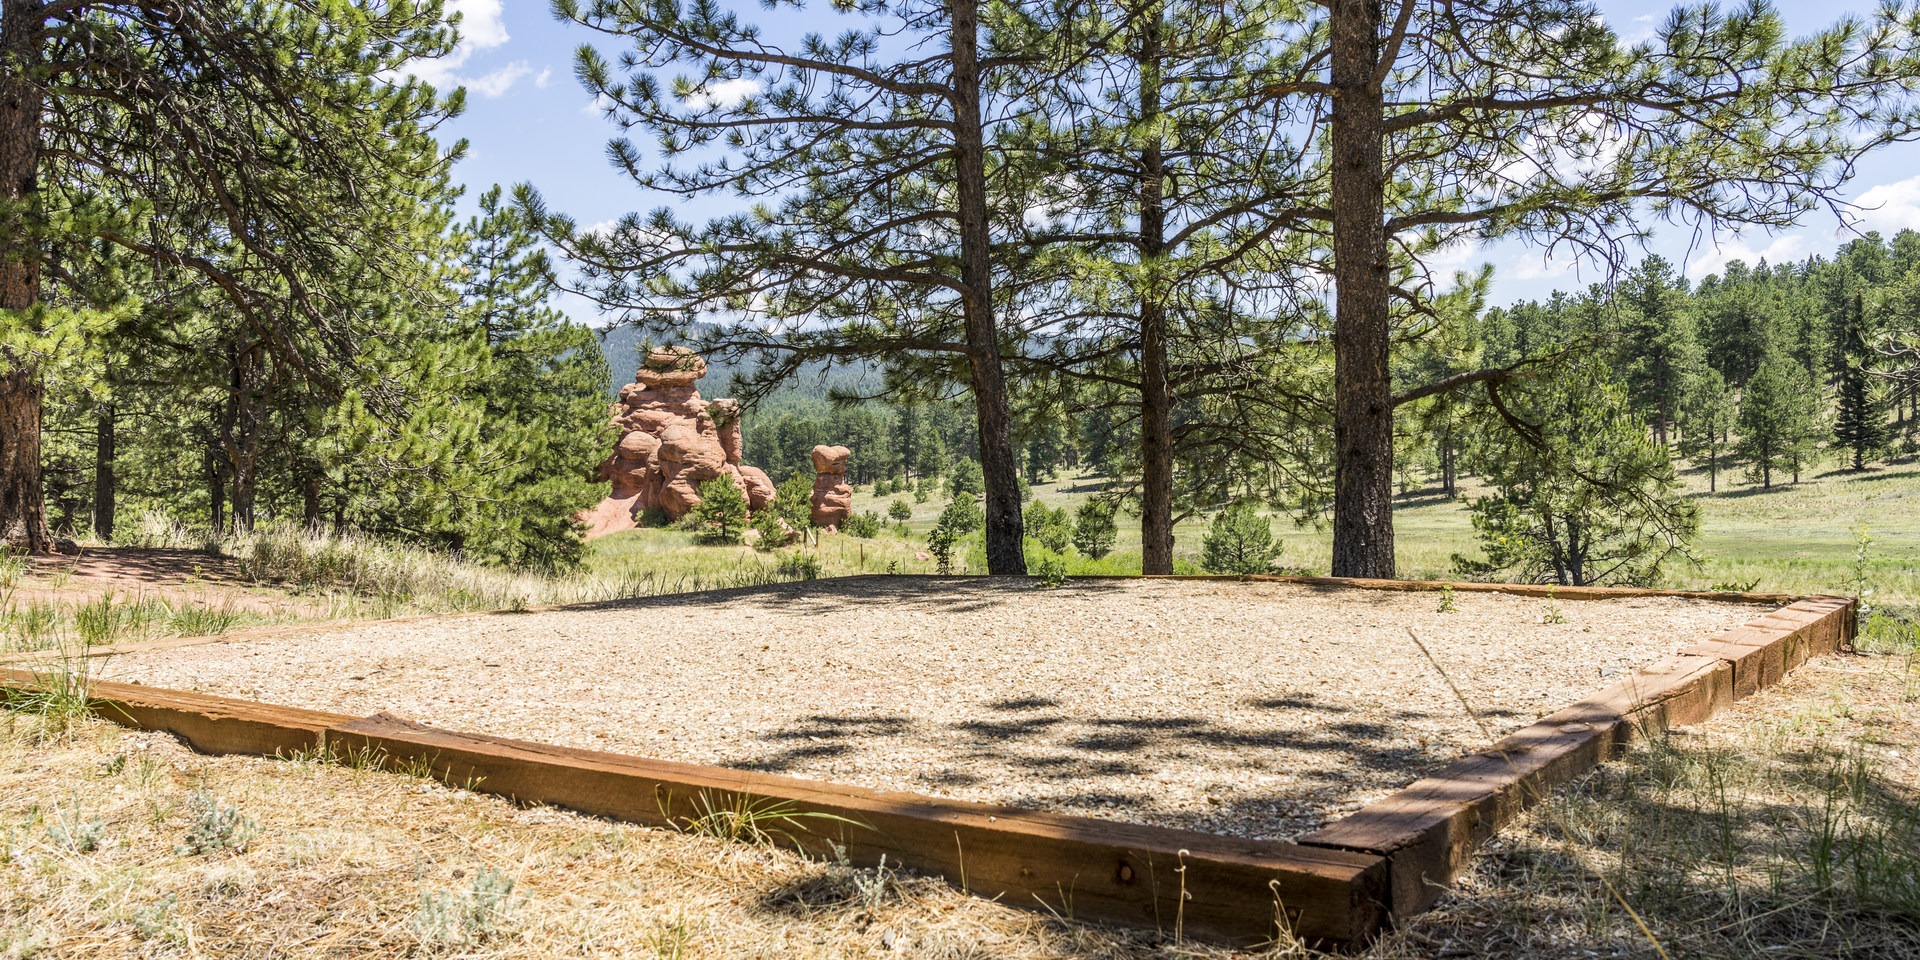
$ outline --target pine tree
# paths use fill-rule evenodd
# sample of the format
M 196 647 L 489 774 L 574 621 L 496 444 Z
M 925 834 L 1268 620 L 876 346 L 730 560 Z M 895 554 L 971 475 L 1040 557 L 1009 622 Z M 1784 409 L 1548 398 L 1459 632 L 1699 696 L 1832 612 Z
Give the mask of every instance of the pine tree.
M 609 233 L 582 232 L 567 218 L 545 214 L 531 190 L 522 199 L 541 216 L 545 232 L 577 259 L 597 298 L 657 327 L 686 334 L 689 317 L 723 312 L 731 321 L 700 339 L 723 354 L 752 353 L 766 361 L 759 375 L 774 381 L 813 361 L 865 357 L 902 372 L 893 382 L 964 383 L 973 399 L 978 456 L 986 475 L 987 561 L 993 575 L 1024 574 L 1019 481 L 1001 339 L 1010 332 L 993 254 L 995 209 L 987 168 L 1004 162 L 987 147 L 1011 121 L 999 108 L 1000 75 L 1023 60 L 996 55 L 997 33 L 982 29 L 983 2 L 852 2 L 832 7 L 848 19 L 848 31 L 833 39 L 810 33 L 788 49 L 722 5 L 557 1 L 556 14 L 629 43 L 618 71 L 591 48 L 582 48 L 576 72 L 622 126 L 652 132 L 667 156 L 724 143 L 716 158 L 685 166 L 646 164 L 630 140 L 614 140 L 609 153 L 642 187 L 685 196 L 720 195 L 769 197 L 764 208 L 687 225 L 664 209 L 645 219 L 631 214 Z M 803 316 L 833 321 L 795 329 L 788 319 Z M 695 64 L 692 77 L 662 75 L 677 64 Z
M 1172 573 L 1175 516 L 1202 487 L 1221 481 L 1226 461 L 1272 464 L 1314 446 L 1278 426 L 1298 423 L 1302 394 L 1289 380 L 1260 378 L 1284 370 L 1271 355 L 1299 351 L 1304 326 L 1292 274 L 1310 258 L 1300 234 L 1271 230 L 1310 189 L 1290 127 L 1282 115 L 1233 108 L 1257 98 L 1289 51 L 1268 41 L 1267 27 L 1279 6 L 1270 0 L 1141 3 L 1098 0 L 1092 4 L 1036 5 L 1034 35 L 1017 46 L 1052 51 L 1072 81 L 1054 84 L 1033 111 L 1039 117 L 1011 147 L 1033 154 L 1027 190 L 1034 197 L 1020 229 L 1016 273 L 1056 320 L 1046 331 L 1046 349 L 1015 361 L 1025 367 L 1098 385 L 1080 396 L 1121 406 L 1134 421 L 1133 448 L 1122 461 L 1136 477 L 1144 573 Z M 1086 38 L 1077 42 L 1049 43 L 1044 37 Z M 1245 429 L 1249 421 L 1276 429 Z
M 63 259 L 57 273 L 45 270 L 58 248 L 84 236 L 202 276 L 225 295 L 226 307 L 257 331 L 280 366 L 338 389 L 358 346 L 340 312 L 343 264 L 350 250 L 379 270 L 417 255 L 395 242 L 418 235 L 404 219 L 418 210 L 404 198 L 444 191 L 447 161 L 429 131 L 458 106 L 458 98 L 442 103 L 425 84 L 392 81 L 412 58 L 446 55 L 454 42 L 436 4 L 290 4 L 253 0 L 93 0 L 85 3 L 9 0 L 0 9 L 0 345 L 0 540 L 38 551 L 51 546 L 41 485 L 43 373 L 48 357 L 88 317 L 85 310 L 55 309 L 44 280 L 89 275 L 94 265 Z
M 1620 358 L 1617 363 L 1635 407 L 1647 418 L 1658 443 L 1668 444 L 1670 426 L 1677 417 L 1685 383 L 1700 359 L 1695 320 L 1687 300 L 1685 283 L 1664 258 L 1653 254 L 1629 271 L 1616 290 L 1616 300 L 1622 316 L 1620 335 Z
M 1270 518 L 1260 512 L 1258 504 L 1250 500 L 1239 500 L 1229 505 L 1214 517 L 1203 539 L 1202 568 L 1214 574 L 1261 574 L 1270 572 L 1272 563 L 1279 556 L 1280 546 L 1273 538 Z
M 1617 584 L 1649 585 L 1657 580 L 1665 562 L 1686 555 L 1700 523 L 1696 506 L 1682 495 L 1666 446 L 1653 439 L 1644 420 L 1634 413 L 1625 391 L 1602 365 L 1588 359 L 1556 373 L 1512 401 L 1513 427 L 1494 436 L 1486 457 L 1486 478 L 1495 492 L 1473 502 L 1473 527 L 1488 558 L 1484 563 L 1455 555 L 1455 565 L 1468 575 L 1512 570 L 1528 581 L 1572 585 Z
M 609 372 L 592 331 L 567 319 L 549 304 L 556 285 L 549 262 L 524 216 L 503 204 L 497 185 L 479 197 L 479 214 L 466 225 L 456 331 L 483 343 L 488 362 L 470 374 L 471 393 L 482 405 L 476 448 L 463 457 L 467 479 L 459 499 L 463 507 L 448 523 L 449 532 L 469 557 L 542 570 L 566 567 L 578 562 L 582 543 L 572 516 L 596 502 L 602 491 L 589 479 L 609 440 L 601 431 Z
M 1788 42 L 1776 11 L 1761 4 L 1726 12 L 1710 5 L 1680 9 L 1645 43 L 1625 46 L 1590 4 L 1579 0 L 1462 0 L 1389 4 L 1382 0 L 1334 0 L 1291 8 L 1268 25 L 1274 36 L 1311 50 L 1265 87 L 1276 106 L 1319 125 L 1305 167 L 1326 172 L 1324 199 L 1295 215 L 1330 234 L 1335 303 L 1333 574 L 1349 576 L 1393 576 L 1392 470 L 1395 402 L 1408 395 L 1389 379 L 1397 303 L 1411 307 L 1395 244 L 1419 250 L 1507 235 L 1586 250 L 1611 261 L 1648 212 L 1770 227 L 1792 223 L 1838 189 L 1854 156 L 1920 129 L 1914 79 L 1920 76 L 1920 44 L 1909 7 L 1884 7 L 1865 20 L 1851 16 L 1821 35 Z M 1496 382 L 1506 374 L 1493 369 L 1480 378 L 1456 374 L 1453 386 Z
M 1834 430 L 1834 447 L 1850 454 L 1853 470 L 1862 470 L 1884 450 L 1892 439 L 1881 396 L 1880 385 L 1873 380 L 1867 366 L 1872 360 L 1868 323 L 1862 294 L 1855 292 L 1839 333 L 1840 352 Z
M 700 501 L 685 517 L 685 525 L 696 531 L 696 538 L 702 543 L 720 545 L 732 545 L 741 543 L 749 520 L 748 502 L 745 495 L 732 477 L 723 475 L 702 483 L 698 490 Z
M 1732 453 L 1734 460 L 1746 465 L 1749 482 L 1759 481 L 1765 489 L 1773 486 L 1774 473 L 1791 471 L 1796 480 L 1799 470 L 1812 456 L 1823 433 L 1820 392 L 1806 368 L 1785 351 L 1770 351 L 1741 393 L 1737 437 Z
M 1073 544 L 1083 555 L 1096 560 L 1103 558 L 1111 551 L 1117 538 L 1117 528 L 1115 520 L 1115 506 L 1109 501 L 1095 497 L 1087 501 L 1076 511 L 1072 535 Z
M 1717 490 L 1717 479 L 1738 411 L 1734 396 L 1719 371 L 1709 366 L 1703 365 L 1693 371 L 1687 382 L 1680 407 L 1680 452 L 1697 466 L 1704 465 L 1709 472 L 1710 492 Z

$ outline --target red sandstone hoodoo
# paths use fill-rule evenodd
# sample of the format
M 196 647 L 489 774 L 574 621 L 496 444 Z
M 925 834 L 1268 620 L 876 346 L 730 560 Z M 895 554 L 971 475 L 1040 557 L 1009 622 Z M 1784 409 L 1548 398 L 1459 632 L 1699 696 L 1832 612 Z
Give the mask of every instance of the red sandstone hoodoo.
M 641 515 L 656 508 L 676 520 L 699 503 L 698 486 L 719 476 L 730 476 L 746 497 L 751 510 L 759 511 L 774 500 L 774 486 L 763 470 L 743 464 L 739 402 L 731 399 L 702 400 L 694 384 L 708 371 L 703 359 L 683 347 L 649 349 L 632 383 L 623 387 L 608 416 L 621 435 L 611 456 L 599 466 L 599 476 L 613 485 L 609 496 L 579 518 L 588 525 L 587 538 L 638 527 Z
M 852 490 L 845 477 L 851 453 L 845 446 L 816 445 L 811 452 L 811 459 L 817 475 L 811 494 L 811 523 L 816 527 L 836 532 L 850 517 Z

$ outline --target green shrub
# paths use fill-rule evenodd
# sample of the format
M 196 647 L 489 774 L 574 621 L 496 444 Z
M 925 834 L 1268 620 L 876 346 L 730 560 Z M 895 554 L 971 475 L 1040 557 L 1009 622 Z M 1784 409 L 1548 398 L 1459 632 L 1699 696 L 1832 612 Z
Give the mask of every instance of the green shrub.
M 1104 557 L 1111 551 L 1117 538 L 1117 528 L 1114 505 L 1108 501 L 1094 499 L 1086 502 L 1077 511 L 1072 532 L 1073 545 L 1084 555 L 1096 560 Z
M 881 517 L 877 513 L 869 511 L 864 513 L 850 514 L 840 528 L 840 532 L 848 536 L 866 539 L 871 539 L 879 536 L 882 525 Z
M 1240 500 L 1231 504 L 1214 518 L 1203 540 L 1202 567 L 1213 574 L 1252 574 L 1267 573 L 1280 551 L 1280 546 L 1274 540 L 1269 519 L 1259 512 L 1257 504 L 1249 500 Z
M 799 538 L 799 533 L 785 523 L 773 509 L 764 509 L 753 517 L 752 528 L 758 535 L 754 544 L 757 550 L 768 551 L 791 544 Z
M 926 503 L 931 499 L 936 489 L 936 483 L 935 478 L 928 476 L 923 476 L 914 487 L 913 494 L 916 503 Z
M 1064 508 L 1051 508 L 1036 500 L 1025 510 L 1024 519 L 1025 533 L 1038 541 L 1048 550 L 1056 554 L 1064 554 L 1071 544 L 1073 537 L 1073 520 Z
M 723 475 L 707 481 L 699 487 L 700 502 L 686 516 L 690 528 L 694 530 L 701 542 L 711 544 L 738 544 L 742 542 L 749 515 L 747 499 L 731 476 Z
M 912 515 L 912 508 L 905 500 L 895 499 L 889 508 L 888 515 L 893 520 L 903 523 L 911 519 Z
M 496 868 L 486 867 L 476 872 L 469 889 L 463 893 L 455 890 L 424 891 L 414 922 L 415 931 L 426 944 L 453 945 L 483 941 L 492 937 L 517 901 L 513 896 L 516 882 Z
M 1032 577 L 1042 586 L 1048 588 L 1057 588 L 1067 581 L 1067 560 L 1053 551 L 1045 551 L 1030 564 Z
M 810 580 L 818 578 L 822 571 L 822 565 L 818 557 L 813 554 L 801 552 L 797 552 L 781 557 L 776 566 L 776 571 L 779 575 L 793 579 Z
M 236 807 L 225 805 L 202 788 L 194 792 L 189 799 L 189 812 L 191 820 L 184 842 L 176 851 L 183 855 L 203 855 L 225 851 L 244 853 L 258 832 L 258 824 L 240 813 Z
M 941 575 L 951 573 L 955 546 L 970 533 L 984 526 L 984 514 L 980 507 L 970 499 L 959 499 L 952 502 L 945 508 L 928 538 L 929 551 L 934 557 Z

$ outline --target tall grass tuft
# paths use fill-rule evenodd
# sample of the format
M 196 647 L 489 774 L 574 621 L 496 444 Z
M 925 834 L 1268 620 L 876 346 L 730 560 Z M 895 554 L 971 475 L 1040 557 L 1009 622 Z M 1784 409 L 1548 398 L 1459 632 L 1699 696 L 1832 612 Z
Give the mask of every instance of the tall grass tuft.
M 122 598 L 109 593 L 81 602 L 39 601 L 0 604 L 0 654 L 59 650 L 64 644 L 84 648 L 169 636 L 217 636 L 244 624 L 270 622 L 273 617 L 235 609 L 230 605 L 211 607 L 189 602 L 172 602 L 157 598 Z
M 27 665 L 28 681 L 22 684 L 0 685 L 0 709 L 17 718 L 25 718 L 29 725 L 28 734 L 33 740 L 46 741 L 63 738 L 72 732 L 90 716 L 94 660 L 86 656 L 85 647 L 69 642 L 56 650 L 47 661 Z
M 7 598 L 27 572 L 28 562 L 26 557 L 14 554 L 11 547 L 0 543 L 0 601 Z

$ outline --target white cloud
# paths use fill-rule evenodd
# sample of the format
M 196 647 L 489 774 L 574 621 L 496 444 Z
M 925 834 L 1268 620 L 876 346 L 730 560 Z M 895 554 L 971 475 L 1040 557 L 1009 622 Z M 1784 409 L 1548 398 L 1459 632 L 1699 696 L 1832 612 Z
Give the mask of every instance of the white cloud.
M 1658 24 L 1657 18 L 1651 14 L 1634 17 L 1624 29 L 1619 32 L 1620 38 L 1623 42 L 1629 45 L 1635 45 L 1652 39 L 1656 31 Z
M 598 94 L 581 108 L 582 113 L 591 116 L 604 116 L 609 109 L 615 106 L 615 101 L 603 94 Z
M 445 0 L 444 11 L 449 16 L 459 14 L 461 19 L 459 28 L 463 45 L 469 44 L 479 49 L 490 49 L 503 45 L 510 39 L 502 18 L 502 0 Z
M 534 77 L 534 86 L 539 89 L 545 89 L 548 85 L 552 75 L 552 68 L 548 67 L 543 69 Z
M 749 97 L 761 92 L 764 88 L 759 81 L 746 78 L 735 78 L 704 85 L 685 98 L 687 105 L 696 109 L 703 109 L 712 107 L 733 108 Z
M 517 61 L 478 76 L 470 76 L 463 72 L 476 53 L 495 50 L 505 45 L 511 39 L 502 17 L 502 0 L 447 0 L 444 9 L 448 16 L 460 14 L 460 39 L 451 53 L 439 59 L 417 61 L 408 65 L 407 72 L 445 92 L 457 86 L 466 86 L 471 91 L 490 98 L 502 96 L 518 81 L 535 74 L 525 61 Z M 551 70 L 541 71 L 535 82 L 537 86 L 544 86 Z
M 532 67 L 525 61 L 514 61 L 506 66 L 479 76 L 466 79 L 463 83 L 469 91 L 490 98 L 497 98 L 508 92 L 515 83 L 533 74 Z
M 1469 240 L 1458 240 L 1422 255 L 1419 260 L 1436 280 L 1451 279 L 1453 272 L 1477 266 L 1483 258 L 1483 251 L 1480 244 Z
M 1863 192 L 1855 202 L 1856 208 L 1850 212 L 1861 228 L 1877 231 L 1891 235 L 1903 229 L 1920 229 L 1920 175 L 1905 180 L 1875 186 Z
M 1568 257 L 1563 261 L 1554 257 L 1550 251 L 1531 251 L 1511 259 L 1505 269 L 1498 271 L 1497 276 L 1516 282 L 1528 282 L 1545 279 L 1564 278 L 1578 279 L 1577 272 L 1581 264 L 1577 257 Z
M 1756 248 L 1743 238 L 1735 237 L 1725 243 L 1715 242 L 1710 250 L 1702 251 L 1687 262 L 1686 275 L 1696 279 L 1722 272 L 1729 261 L 1738 260 L 1751 267 L 1763 260 L 1775 265 L 1798 258 L 1807 247 L 1807 239 L 1804 234 L 1792 233 L 1773 237 L 1765 247 Z

